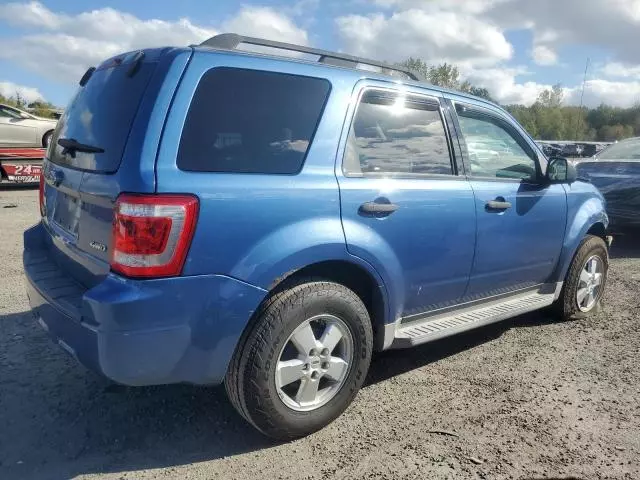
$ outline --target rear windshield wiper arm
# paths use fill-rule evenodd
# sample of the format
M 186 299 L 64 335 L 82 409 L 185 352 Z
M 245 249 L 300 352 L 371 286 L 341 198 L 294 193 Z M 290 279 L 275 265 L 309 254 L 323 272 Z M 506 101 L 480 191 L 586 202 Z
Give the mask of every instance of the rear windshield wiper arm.
M 63 154 L 69 153 L 74 158 L 76 152 L 91 153 L 104 153 L 104 149 L 90 145 L 81 143 L 76 140 L 72 138 L 69 139 L 63 138 L 57 140 L 57 144 L 63 147 Z

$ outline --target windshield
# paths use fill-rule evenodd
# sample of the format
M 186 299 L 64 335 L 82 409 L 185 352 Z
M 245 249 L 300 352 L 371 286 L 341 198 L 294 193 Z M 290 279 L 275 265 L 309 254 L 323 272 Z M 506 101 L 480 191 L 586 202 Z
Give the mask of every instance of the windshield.
M 640 159 L 640 137 L 628 139 L 612 145 L 607 148 L 597 155 L 597 158 L 603 160 L 611 160 Z

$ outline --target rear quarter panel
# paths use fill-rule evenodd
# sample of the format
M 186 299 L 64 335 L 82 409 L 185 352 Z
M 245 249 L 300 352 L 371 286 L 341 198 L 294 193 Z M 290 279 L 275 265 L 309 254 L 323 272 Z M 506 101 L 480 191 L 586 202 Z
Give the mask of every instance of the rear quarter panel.
M 235 54 L 196 51 L 183 77 L 168 116 L 160 147 L 157 165 L 157 191 L 162 192 L 183 192 L 196 194 L 200 200 L 199 219 L 188 257 L 183 271 L 184 275 L 224 274 L 267 290 L 288 273 L 311 264 L 328 260 L 344 260 L 363 263 L 347 254 L 340 218 L 339 191 L 334 169 L 337 146 L 353 86 L 359 73 L 334 69 L 320 69 L 308 64 Z M 217 66 L 273 71 L 329 79 L 331 91 L 302 171 L 296 175 L 239 174 L 181 171 L 176 162 L 182 130 L 195 89 L 204 73 Z

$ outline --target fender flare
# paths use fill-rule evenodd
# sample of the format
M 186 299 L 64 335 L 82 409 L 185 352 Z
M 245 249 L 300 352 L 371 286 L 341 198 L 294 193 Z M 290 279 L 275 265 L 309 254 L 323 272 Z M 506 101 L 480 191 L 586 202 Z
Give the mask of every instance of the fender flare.
M 608 218 L 603 200 L 598 197 L 592 197 L 585 201 L 579 208 L 576 213 L 567 225 L 564 241 L 556 270 L 553 277 L 555 281 L 560 282 L 564 281 L 568 270 L 580 244 L 590 230 L 597 224 L 602 224 L 606 232 L 608 225 Z

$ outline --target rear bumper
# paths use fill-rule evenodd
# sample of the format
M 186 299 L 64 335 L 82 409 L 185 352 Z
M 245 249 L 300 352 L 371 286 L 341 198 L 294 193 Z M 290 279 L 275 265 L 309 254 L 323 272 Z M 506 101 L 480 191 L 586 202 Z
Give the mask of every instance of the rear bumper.
M 43 235 L 43 228 L 39 225 L 25 232 L 24 266 L 27 279 L 27 291 L 33 314 L 56 342 L 85 366 L 119 383 L 130 385 L 149 385 L 182 382 L 201 384 L 221 384 L 238 340 L 253 313 L 266 294 L 264 290 L 226 276 L 208 275 L 139 281 L 108 274 L 101 283 L 90 289 L 85 289 L 64 273 L 49 256 L 37 237 Z

